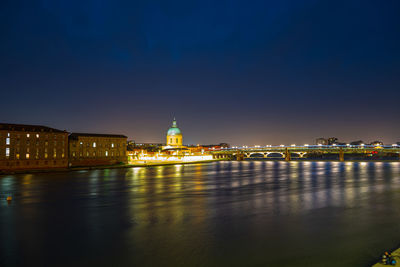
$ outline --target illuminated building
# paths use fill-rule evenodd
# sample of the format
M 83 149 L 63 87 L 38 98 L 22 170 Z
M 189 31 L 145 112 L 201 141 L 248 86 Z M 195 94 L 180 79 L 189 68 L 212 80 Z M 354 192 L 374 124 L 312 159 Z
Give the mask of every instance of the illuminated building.
M 68 168 L 68 132 L 44 126 L 36 125 L 6 124 L 0 122 L 0 170 L 10 171 L 11 170 L 47 169 L 58 168 Z
M 166 143 L 167 145 L 162 147 L 163 151 L 167 153 L 176 154 L 185 154 L 190 152 L 188 148 L 185 146 L 183 146 L 183 136 L 181 130 L 177 127 L 177 123 L 175 119 L 175 117 L 172 124 L 172 126 L 168 129 L 166 137 Z
M 384 145 L 382 141 L 374 141 L 369 144 L 373 146 L 382 147 Z
M 103 134 L 77 133 L 72 133 L 69 137 L 69 154 L 70 166 L 86 166 L 107 165 L 111 165 L 121 163 L 126 163 L 127 159 L 127 137 L 123 135 Z
M 145 144 L 138 144 L 142 147 L 132 148 L 128 152 L 129 161 L 131 164 L 140 163 L 147 163 L 170 162 L 176 163 L 197 162 L 213 160 L 213 156 L 210 154 L 205 154 L 204 151 L 193 151 L 187 147 L 183 145 L 183 136 L 181 130 L 177 127 L 177 123 L 174 117 L 172 125 L 168 130 L 166 136 L 166 145 L 162 147 L 162 151 L 154 149 L 151 150 L 146 148 Z M 159 144 L 156 144 L 155 148 L 159 148 Z
M 166 140 L 167 147 L 174 148 L 178 148 L 182 147 L 183 143 L 183 138 L 181 130 L 177 127 L 177 123 L 175 119 L 175 117 L 172 124 L 172 126 L 168 129 L 167 133 Z

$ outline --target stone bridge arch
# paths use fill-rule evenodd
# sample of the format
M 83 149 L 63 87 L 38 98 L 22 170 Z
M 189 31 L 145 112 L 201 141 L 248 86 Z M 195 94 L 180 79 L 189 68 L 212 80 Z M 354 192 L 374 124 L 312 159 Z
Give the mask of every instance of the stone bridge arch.
M 264 155 L 267 153 L 259 152 L 251 152 L 253 153 L 248 153 L 248 157 L 251 158 L 263 158 L 267 155 Z
M 268 153 L 266 157 L 269 158 L 284 158 L 284 153 L 282 152 L 271 152 L 269 153 Z

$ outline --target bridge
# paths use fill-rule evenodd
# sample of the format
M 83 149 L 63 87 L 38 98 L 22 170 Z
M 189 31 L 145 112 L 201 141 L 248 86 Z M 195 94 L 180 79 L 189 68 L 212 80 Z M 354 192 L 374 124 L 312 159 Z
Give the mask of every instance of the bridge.
M 259 147 L 261 146 L 249 147 L 246 146 L 240 147 L 225 148 L 212 151 L 213 158 L 218 159 L 225 158 L 230 159 L 243 160 L 247 158 L 258 158 L 281 159 L 289 161 L 295 158 L 305 158 L 309 156 L 336 155 L 336 159 L 343 161 L 345 160 L 345 155 L 349 155 L 378 156 L 388 156 L 400 159 L 400 146 L 395 145 L 389 146 L 356 145 L 311 145 L 297 146 L 293 145 L 289 146 L 279 145 L 281 146 L 271 146 Z

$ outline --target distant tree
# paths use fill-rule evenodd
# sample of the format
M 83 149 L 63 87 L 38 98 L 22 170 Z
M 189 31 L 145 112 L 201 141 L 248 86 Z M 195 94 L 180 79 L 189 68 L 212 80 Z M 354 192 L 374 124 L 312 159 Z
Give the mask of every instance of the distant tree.
M 228 148 L 231 146 L 227 143 L 221 143 L 218 145 L 222 148 Z
M 349 144 L 351 145 L 360 145 L 365 143 L 361 140 L 357 140 L 359 141 L 354 141 Z
M 337 143 L 338 139 L 339 138 L 334 137 L 330 137 L 329 139 L 328 137 L 328 145 L 332 145 Z

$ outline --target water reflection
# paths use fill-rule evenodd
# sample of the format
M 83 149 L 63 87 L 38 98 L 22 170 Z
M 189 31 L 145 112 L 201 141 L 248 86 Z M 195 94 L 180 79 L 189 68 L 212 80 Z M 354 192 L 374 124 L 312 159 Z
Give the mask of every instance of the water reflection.
M 238 266 L 247 265 L 261 265 L 312 266 L 307 259 L 312 256 L 336 266 L 353 266 L 366 265 L 371 259 L 371 255 L 380 254 L 382 247 L 395 246 L 400 228 L 396 222 L 400 219 L 400 214 L 396 212 L 400 197 L 400 162 L 310 162 L 253 161 L 249 162 L 219 162 L 207 164 L 178 165 L 124 169 L 100 170 L 50 174 L 37 174 L 6 176 L 0 177 L 0 191 L 13 193 L 15 197 L 11 205 L 1 202 L 0 217 L 1 250 L 6 254 L 0 254 L 0 263 L 14 265 L 20 261 L 16 255 L 22 255 L 33 262 L 49 266 L 62 256 L 66 265 L 74 263 L 107 265 L 114 264 L 162 265 L 166 262 L 176 265 Z M 287 262 L 282 263 L 278 256 L 282 250 L 287 256 Z M 54 242 L 62 249 L 55 249 Z M 368 250 L 370 255 L 365 255 L 364 250 Z

